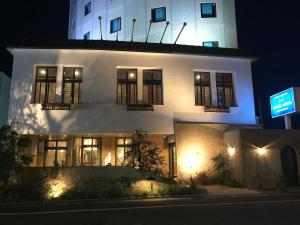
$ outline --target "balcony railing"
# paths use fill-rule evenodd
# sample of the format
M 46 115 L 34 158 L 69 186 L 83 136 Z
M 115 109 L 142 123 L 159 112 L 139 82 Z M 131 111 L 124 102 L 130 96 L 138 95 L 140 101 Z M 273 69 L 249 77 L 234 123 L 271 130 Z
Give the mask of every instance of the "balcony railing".
M 153 113 L 154 109 L 153 105 L 147 104 L 129 104 L 131 105 L 127 105 L 127 111 L 152 111 Z
M 205 112 L 210 113 L 208 112 L 223 113 L 230 113 L 230 107 L 226 107 L 212 106 L 206 106 L 205 108 Z
M 43 103 L 42 105 L 42 109 L 43 111 L 48 110 L 63 110 L 70 111 L 71 109 L 71 104 L 54 103 Z

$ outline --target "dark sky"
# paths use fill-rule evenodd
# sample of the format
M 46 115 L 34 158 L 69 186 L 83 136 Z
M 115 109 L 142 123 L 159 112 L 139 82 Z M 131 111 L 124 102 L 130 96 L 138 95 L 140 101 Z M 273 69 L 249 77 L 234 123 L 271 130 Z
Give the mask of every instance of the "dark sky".
M 287 2 L 276 0 L 236 0 L 238 33 L 239 39 L 239 47 L 258 57 L 260 60 L 253 65 L 253 77 L 256 106 L 259 98 L 261 99 L 264 122 L 266 128 L 283 128 L 284 124 L 282 118 L 276 119 L 271 119 L 269 101 L 269 96 L 277 92 L 293 86 L 300 86 L 300 71 L 298 68 L 300 64 L 300 5 L 297 0 Z M 10 0 L 1 2 L 0 13 L 0 69 L 9 74 L 11 73 L 11 57 L 5 53 L 5 46 L 14 40 L 26 37 L 26 38 L 67 39 L 68 23 L 68 12 L 69 0 Z M 293 116 L 293 126 L 300 129 L 300 116 Z

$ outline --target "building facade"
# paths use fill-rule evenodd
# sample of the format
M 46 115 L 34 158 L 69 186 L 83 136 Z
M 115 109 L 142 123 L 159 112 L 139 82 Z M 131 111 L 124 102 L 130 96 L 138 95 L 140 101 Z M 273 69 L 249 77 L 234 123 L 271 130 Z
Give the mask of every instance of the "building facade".
M 10 95 L 10 79 L 7 75 L 2 72 L 0 72 L 0 127 L 7 123 L 8 115 L 8 111 Z
M 256 126 L 251 68 L 252 58 L 237 50 L 216 48 L 212 51 L 206 48 L 193 46 L 189 48 L 183 46 L 165 45 L 163 49 L 160 44 L 129 43 L 123 42 L 96 41 L 92 47 L 90 41 L 68 41 L 65 46 L 46 43 L 24 43 L 8 48 L 14 56 L 14 62 L 9 119 L 18 121 L 18 132 L 32 137 L 32 146 L 29 151 L 36 156 L 32 166 L 42 167 L 63 166 L 73 167 L 80 166 L 124 166 L 126 149 L 130 148 L 135 130 L 140 128 L 147 131 L 151 140 L 162 150 L 165 160 L 164 171 L 172 175 L 179 174 L 184 175 L 185 171 L 177 167 L 176 161 L 181 160 L 174 147 L 176 140 L 175 123 L 226 124 L 242 126 Z M 216 149 L 216 154 L 223 149 Z
M 69 32 L 69 39 L 106 40 L 112 40 L 140 42 L 163 43 L 175 43 L 178 37 L 177 44 L 215 47 L 238 48 L 234 0 L 216 0 L 212 1 L 208 0 L 150 0 L 71 0 L 70 7 Z M 179 35 L 184 24 L 186 24 L 180 36 Z M 101 17 L 101 25 L 98 18 Z M 152 22 L 150 27 L 150 20 Z

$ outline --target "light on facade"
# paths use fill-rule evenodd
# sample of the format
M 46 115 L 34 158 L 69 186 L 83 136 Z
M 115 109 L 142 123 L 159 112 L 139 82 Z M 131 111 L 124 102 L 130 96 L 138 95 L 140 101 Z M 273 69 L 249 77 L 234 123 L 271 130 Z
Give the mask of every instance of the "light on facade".
M 48 196 L 49 199 L 58 198 L 66 191 L 67 187 L 66 181 L 58 179 L 53 179 L 55 180 L 50 180 L 48 184 L 49 185 L 49 189 Z
M 201 170 L 201 166 L 203 162 L 202 162 L 203 160 L 200 155 L 199 150 L 198 150 L 195 148 L 191 148 L 187 150 L 186 150 L 183 156 L 182 166 L 183 172 L 187 175 L 194 175 L 197 171 Z
M 236 149 L 233 147 L 228 147 L 227 151 L 228 149 L 228 153 L 231 157 L 235 155 L 236 153 Z
M 258 155 L 263 156 L 266 154 L 267 150 L 264 148 L 257 148 L 257 151 Z

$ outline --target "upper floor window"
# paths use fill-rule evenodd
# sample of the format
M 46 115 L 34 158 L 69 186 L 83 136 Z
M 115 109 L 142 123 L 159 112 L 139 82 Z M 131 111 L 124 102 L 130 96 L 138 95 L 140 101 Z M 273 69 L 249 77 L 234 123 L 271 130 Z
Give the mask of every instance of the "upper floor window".
M 57 71 L 57 67 L 37 67 L 34 98 L 34 103 L 55 103 L 56 101 L 56 85 Z
M 158 105 L 163 105 L 163 95 L 162 76 L 162 71 L 160 70 L 144 70 L 143 73 L 143 100 L 145 104 Z
M 90 40 L 91 39 L 91 35 L 90 32 L 88 32 L 85 34 L 84 35 L 83 39 L 86 40 Z
M 219 47 L 219 42 L 217 41 L 210 41 L 208 42 L 203 42 L 203 46 L 206 47 Z
M 137 104 L 137 70 L 131 69 L 120 69 L 118 70 L 117 79 L 117 104 L 121 104 L 128 105 L 133 104 L 131 105 Z
M 217 94 L 218 106 L 221 107 L 234 107 L 235 105 L 234 91 L 233 82 L 233 78 L 231 73 L 216 73 L 216 78 Z
M 208 72 L 195 72 L 194 77 L 195 95 L 195 104 L 198 106 L 211 106 L 211 90 L 210 77 L 210 73 Z
M 58 166 L 61 167 L 65 167 L 67 164 L 67 154 L 68 146 L 67 141 L 59 140 L 50 140 L 45 142 L 45 153 L 44 166 L 47 167 L 54 167 Z
M 91 1 L 89 2 L 85 5 L 84 11 L 84 15 L 86 16 L 90 14 L 92 9 L 92 5 Z
M 159 22 L 166 21 L 166 7 L 162 7 L 158 8 L 155 8 L 151 10 L 151 18 L 152 22 Z
M 111 20 L 110 25 L 110 33 L 114 33 L 120 31 L 121 29 L 121 17 L 119 17 L 113 20 Z
M 81 88 L 83 69 L 81 68 L 76 68 L 64 67 L 63 72 L 63 103 L 70 104 L 76 104 L 80 103 L 81 95 Z
M 116 144 L 117 142 L 116 153 L 116 166 L 123 166 L 126 159 L 126 154 L 132 147 L 132 138 L 117 138 Z
M 204 18 L 212 18 L 217 17 L 217 14 L 216 3 L 201 3 L 201 17 Z

